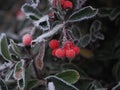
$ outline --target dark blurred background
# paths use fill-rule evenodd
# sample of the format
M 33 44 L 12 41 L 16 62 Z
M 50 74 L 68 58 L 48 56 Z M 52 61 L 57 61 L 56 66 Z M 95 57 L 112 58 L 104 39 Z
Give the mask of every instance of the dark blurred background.
M 0 0 L 0 10 L 4 10 L 7 11 L 20 8 L 20 7 L 24 2 L 28 2 L 31 0 Z M 120 5 L 120 0 L 87 0 L 87 4 L 92 5 L 96 7 L 102 7 L 104 6 L 107 7 L 105 6 L 110 7 L 119 7 Z

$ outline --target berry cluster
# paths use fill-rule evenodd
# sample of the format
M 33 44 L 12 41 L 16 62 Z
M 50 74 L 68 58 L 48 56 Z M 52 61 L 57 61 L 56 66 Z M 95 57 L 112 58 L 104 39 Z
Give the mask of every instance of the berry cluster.
M 73 5 L 73 3 L 69 0 L 60 0 L 60 3 L 63 10 L 70 9 L 72 9 Z M 56 8 L 57 4 L 57 1 L 55 0 L 54 1 L 54 5 Z
M 58 58 L 62 58 L 66 57 L 70 59 L 74 58 L 76 54 L 77 55 L 78 55 L 80 51 L 80 49 L 76 46 L 74 45 L 72 41 L 68 41 L 64 42 L 63 46 L 61 47 L 63 48 L 59 48 L 60 44 L 57 40 L 53 39 L 55 40 L 51 40 L 49 43 L 49 47 L 53 49 L 52 51 L 52 55 L 58 57 Z

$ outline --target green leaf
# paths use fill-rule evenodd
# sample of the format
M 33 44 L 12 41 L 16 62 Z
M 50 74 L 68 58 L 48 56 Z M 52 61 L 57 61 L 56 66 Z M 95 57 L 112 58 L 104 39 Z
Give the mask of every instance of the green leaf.
M 111 20 L 115 20 L 120 14 L 120 8 L 114 8 L 110 14 L 109 17 Z
M 29 15 L 29 17 L 31 20 L 35 20 L 35 21 L 40 19 L 36 16 L 34 15 Z
M 80 45 L 81 47 L 85 47 L 89 44 L 91 39 L 89 34 L 84 35 L 83 37 L 81 37 L 80 41 Z
M 5 81 L 8 81 L 13 75 L 13 70 L 14 69 L 10 70 L 6 73 L 5 77 Z
M 102 33 L 98 32 L 95 34 L 94 35 L 95 37 L 99 39 L 104 40 L 104 35 Z
M 83 35 L 82 34 L 80 30 L 82 30 L 77 26 L 73 26 L 72 28 L 72 32 L 69 32 L 74 36 L 72 37 L 79 38 Z
M 35 64 L 38 69 L 42 70 L 44 65 L 43 59 L 45 54 L 45 42 L 41 42 L 40 44 L 39 42 L 39 46 L 41 46 L 39 49 L 38 54 L 36 56 L 35 60 Z
M 113 87 L 112 90 L 120 90 L 120 82 L 118 82 L 118 84 Z
M 7 85 L 6 85 L 5 81 L 0 78 L 0 90 L 9 90 Z
M 66 70 L 71 69 L 77 70 L 80 74 L 80 80 L 82 80 L 90 78 L 87 74 L 88 73 L 84 73 L 86 72 L 82 69 L 73 64 L 63 64 L 62 66 L 62 70 Z
M 61 78 L 69 83 L 73 84 L 77 82 L 78 81 L 80 77 L 79 72 L 75 71 L 77 70 L 68 69 L 70 70 L 66 70 L 62 72 L 57 74 L 56 76 L 60 78 Z
M 80 10 L 75 12 L 69 17 L 67 22 L 73 22 L 80 21 L 91 18 L 95 16 L 97 14 L 98 10 L 93 8 L 94 7 L 88 6 L 86 7 L 85 7 L 81 9 Z
M 23 76 L 24 70 L 23 66 L 24 64 L 24 60 L 20 60 L 22 61 L 17 62 L 14 69 L 14 74 L 13 75 L 16 80 L 20 80 Z
M 96 81 L 92 81 L 89 85 L 88 90 L 96 90 L 99 89 L 97 90 L 102 89 L 104 90 L 100 82 Z
M 26 86 L 25 85 L 25 90 L 32 90 L 32 89 L 40 84 L 40 81 L 38 80 L 32 80 L 28 81 L 28 82 Z
M 94 34 L 91 34 L 91 41 L 94 42 L 97 40 L 97 39 Z
M 114 66 L 112 70 L 113 75 L 118 82 L 120 79 L 120 62 L 117 62 Z
M 85 79 L 83 80 L 84 79 L 80 80 L 75 84 L 78 88 L 80 90 L 106 90 L 106 89 L 102 87 L 101 83 L 99 81 L 95 81 L 94 79 L 94 81 L 91 79 Z
M 90 33 L 92 33 L 100 30 L 101 28 L 101 22 L 99 20 L 95 20 L 92 24 L 90 28 Z
M 100 17 L 109 17 L 111 21 L 112 20 L 115 20 L 120 14 L 120 8 L 100 8 L 98 14 Z
M 25 77 L 24 64 L 24 60 L 22 60 L 16 63 L 18 64 L 15 65 L 14 74 L 13 72 L 13 77 L 17 80 L 17 84 L 20 89 L 20 90 L 24 90 L 25 86 Z
M 32 20 L 36 20 L 34 21 L 39 20 L 40 17 L 42 17 L 42 14 L 39 12 L 40 11 L 34 8 L 28 4 L 24 4 L 22 7 L 22 11 L 24 12 L 26 16 Z
M 75 84 L 79 90 L 90 90 L 88 88 L 90 84 L 92 81 L 90 80 L 85 80 L 87 79 L 83 80 L 80 80 L 76 83 Z
M 33 69 L 32 64 L 33 66 L 33 61 L 29 62 L 30 63 L 26 66 L 25 71 L 25 80 L 27 85 L 27 81 L 29 81 L 32 75 L 33 74 L 35 73 L 30 73 L 28 72 L 32 72 Z
M 8 61 L 11 60 L 12 60 L 8 47 L 7 38 L 6 39 L 6 34 L 2 33 L 4 34 L 1 34 L 0 41 L 0 52 L 4 59 Z
M 49 76 L 45 79 L 52 81 L 50 82 L 53 82 L 55 89 L 56 90 L 78 90 L 76 87 L 71 84 L 67 82 L 62 79 L 55 76 Z
M 29 73 L 32 72 L 33 66 L 32 68 L 33 62 L 34 61 L 29 62 L 29 65 L 26 66 L 25 71 L 25 89 L 23 90 L 30 90 L 36 87 L 40 84 L 40 81 L 36 79 L 32 79 L 31 81 L 31 77 L 34 77 L 34 73 Z
M 14 52 L 17 56 L 20 56 L 19 52 L 20 54 L 20 52 L 15 42 L 11 39 L 10 42 L 11 47 Z
M 100 8 L 98 14 L 100 17 L 108 17 L 110 14 L 112 10 L 112 8 Z

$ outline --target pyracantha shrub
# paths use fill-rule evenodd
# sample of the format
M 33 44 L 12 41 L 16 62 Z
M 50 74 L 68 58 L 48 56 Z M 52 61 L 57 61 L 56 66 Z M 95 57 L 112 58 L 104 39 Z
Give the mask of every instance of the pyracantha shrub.
M 95 88 L 101 85 L 94 84 L 96 80 L 95 81 L 84 73 L 75 66 L 76 62 L 79 66 L 81 60 L 78 61 L 77 58 L 80 59 L 81 55 L 86 56 L 82 53 L 88 50 L 84 50 L 82 49 L 88 46 L 92 43 L 99 39 L 103 40 L 104 39 L 104 35 L 100 32 L 101 27 L 101 23 L 97 20 L 93 22 L 90 28 L 90 32 L 89 28 L 85 29 L 85 30 L 81 28 L 81 22 L 85 22 L 90 19 L 92 21 L 94 17 L 98 14 L 98 9 L 91 6 L 86 6 L 82 7 L 82 5 L 87 1 L 85 0 L 33 0 L 29 2 L 22 5 L 21 9 L 22 13 L 26 16 L 25 20 L 20 19 L 20 22 L 22 22 L 21 26 L 24 26 L 24 24 L 29 27 L 22 30 L 21 31 L 18 29 L 19 34 L 17 39 L 17 35 L 13 36 L 16 41 L 13 40 L 6 37 L 6 34 L 1 34 L 0 39 L 0 53 L 4 60 L 6 60 L 0 66 L 0 90 L 56 90 L 79 90 L 79 87 L 77 82 L 80 82 L 85 79 L 86 81 L 90 81 L 93 82 L 86 86 L 88 89 L 90 86 L 90 90 L 98 90 Z M 17 12 L 16 17 L 19 18 L 19 12 Z M 86 33 L 86 31 L 89 31 L 89 32 L 90 33 Z M 83 76 L 81 75 L 85 75 L 85 77 Z

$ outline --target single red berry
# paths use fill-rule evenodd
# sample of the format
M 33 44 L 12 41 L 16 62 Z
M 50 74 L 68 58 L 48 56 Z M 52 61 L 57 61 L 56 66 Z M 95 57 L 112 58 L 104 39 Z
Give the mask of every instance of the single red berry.
M 71 49 L 69 48 L 73 47 L 73 42 L 71 41 L 66 41 L 63 46 L 63 48 L 67 49 Z
M 72 49 L 68 49 L 70 50 L 66 50 L 66 56 L 67 58 L 71 58 L 71 59 L 75 57 L 75 51 Z
M 75 51 L 75 55 L 77 55 L 81 52 L 80 51 L 79 47 L 75 46 L 74 46 L 71 48 Z
M 55 53 L 56 57 L 60 58 L 64 58 L 65 56 L 65 50 L 61 48 L 60 48 L 58 49 L 57 49 Z
M 30 45 L 32 41 L 32 36 L 29 34 L 25 34 L 22 39 L 23 44 L 26 46 Z
M 52 54 L 54 57 L 57 49 L 53 49 L 52 52 Z
M 63 5 L 63 9 L 72 9 L 73 5 L 71 1 L 65 1 Z
M 53 39 L 53 41 L 52 39 L 49 43 L 49 47 L 53 49 L 55 49 L 59 47 L 59 43 L 58 40 Z

